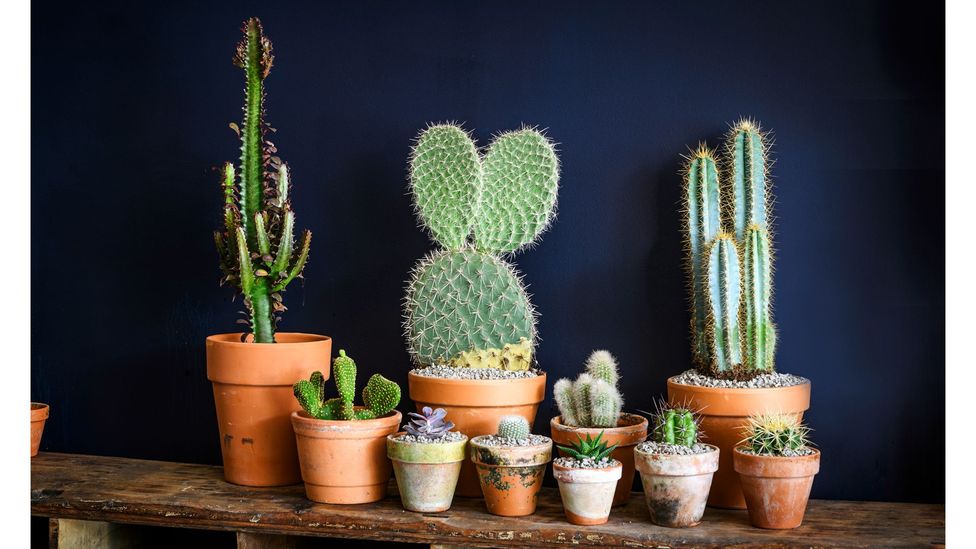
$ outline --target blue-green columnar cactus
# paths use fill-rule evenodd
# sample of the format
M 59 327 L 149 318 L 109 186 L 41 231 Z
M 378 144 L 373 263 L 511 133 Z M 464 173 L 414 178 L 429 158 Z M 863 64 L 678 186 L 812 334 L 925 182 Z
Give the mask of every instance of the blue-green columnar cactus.
M 708 317 L 706 337 L 709 345 L 711 360 L 711 370 L 718 374 L 733 373 L 735 369 L 743 364 L 740 328 L 741 273 L 738 254 L 733 237 L 728 233 L 720 233 L 709 248 L 706 276 L 706 290 Z
M 253 17 L 244 23 L 244 37 L 238 46 L 234 62 L 245 71 L 246 94 L 242 126 L 230 125 L 240 135 L 242 156 L 239 171 L 230 163 L 226 163 L 222 171 L 222 181 L 225 201 L 222 230 L 215 231 L 214 236 L 223 275 L 220 283 L 230 283 L 242 292 L 250 317 L 249 323 L 256 343 L 273 343 L 279 314 L 285 310 L 281 294 L 292 280 L 301 276 L 309 254 L 311 232 L 305 230 L 296 246 L 294 239 L 295 219 L 289 198 L 289 169 L 280 159 L 273 143 L 264 139 L 269 128 L 264 118 L 264 80 L 268 76 L 273 60 L 271 42 L 264 36 L 260 21 Z
M 325 380 L 322 372 L 314 371 L 309 380 L 300 380 L 294 384 L 293 391 L 296 398 L 309 417 L 327 420 L 354 420 L 373 419 L 387 414 L 398 405 L 401 395 L 400 385 L 379 374 L 373 374 L 361 394 L 366 408 L 357 410 L 354 406 L 357 367 L 354 360 L 346 354 L 343 349 L 333 362 L 333 373 L 340 397 L 325 399 Z
M 470 136 L 456 124 L 438 124 L 430 127 L 420 134 L 410 159 L 410 182 L 414 205 L 419 219 L 442 248 L 432 252 L 414 267 L 405 300 L 405 334 L 413 362 L 421 366 L 436 364 L 521 370 L 529 369 L 536 339 L 535 312 L 515 268 L 501 257 L 533 244 L 553 219 L 558 187 L 558 162 L 553 144 L 536 129 L 527 128 L 497 135 L 482 158 Z
M 733 228 L 736 240 L 740 243 L 744 242 L 747 228 L 753 224 L 764 228 L 767 223 L 768 200 L 767 195 L 768 187 L 765 137 L 758 123 L 749 119 L 742 119 L 730 129 L 726 144 L 727 163 L 730 170 L 728 185 L 732 199 L 731 214 Z
M 774 371 L 774 357 L 776 341 L 776 332 L 771 317 L 771 300 L 772 270 L 769 237 L 766 229 L 758 225 L 750 225 L 746 230 L 743 245 L 743 290 L 744 294 L 743 339 L 746 369 L 757 372 Z

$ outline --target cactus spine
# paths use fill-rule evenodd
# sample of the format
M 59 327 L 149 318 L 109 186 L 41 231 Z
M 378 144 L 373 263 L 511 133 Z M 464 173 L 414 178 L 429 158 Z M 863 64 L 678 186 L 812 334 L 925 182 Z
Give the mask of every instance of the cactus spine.
M 264 119 L 264 83 L 273 63 L 272 47 L 256 17 L 244 23 L 244 39 L 238 44 L 234 63 L 245 70 L 246 94 L 242 127 L 230 125 L 239 135 L 242 143 L 239 178 L 232 164 L 225 163 L 222 173 L 224 200 L 223 229 L 213 233 L 223 275 L 220 283 L 231 283 L 241 291 L 250 316 L 250 326 L 257 343 L 273 343 L 279 313 L 285 310 L 281 294 L 293 279 L 300 277 L 308 258 L 311 236 L 309 231 L 305 231 L 296 249 L 294 241 L 294 215 L 288 195 L 290 182 L 288 168 L 276 155 L 277 149 L 265 137 L 268 126 Z
M 528 439 L 530 432 L 530 427 L 528 422 L 524 417 L 515 415 L 510 415 L 501 417 L 499 422 L 496 436 L 507 439 L 518 441 Z
M 586 371 L 580 374 L 574 382 L 564 378 L 557 381 L 554 387 L 554 397 L 561 414 L 563 424 L 570 426 L 597 427 L 616 427 L 624 401 L 617 386 L 619 379 L 617 360 L 607 351 L 593 351 L 586 363 Z
M 325 399 L 325 378 L 320 371 L 313 372 L 309 380 L 300 380 L 294 384 L 293 391 L 298 402 L 308 415 L 316 419 L 333 420 L 356 420 L 371 419 L 385 415 L 396 407 L 401 397 L 400 386 L 379 374 L 372 375 L 362 393 L 365 409 L 356 410 L 354 404 L 357 368 L 355 361 L 346 354 L 344 350 L 340 350 L 333 364 L 334 377 L 339 394 L 339 398 Z
M 418 218 L 441 248 L 432 252 L 413 269 L 405 300 L 404 327 L 409 352 L 415 365 L 445 364 L 455 366 L 525 370 L 530 367 L 536 340 L 536 315 L 517 271 L 500 256 L 517 251 L 535 242 L 553 218 L 558 187 L 558 162 L 553 144 L 536 129 L 527 128 L 497 135 L 482 158 L 470 136 L 455 124 L 439 124 L 422 131 L 410 158 L 411 193 Z

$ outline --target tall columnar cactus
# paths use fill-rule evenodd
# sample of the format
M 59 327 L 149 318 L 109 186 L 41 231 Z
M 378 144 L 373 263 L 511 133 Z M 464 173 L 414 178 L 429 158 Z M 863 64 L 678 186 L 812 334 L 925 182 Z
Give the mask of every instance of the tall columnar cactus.
M 738 255 L 732 235 L 727 233 L 720 233 L 710 247 L 708 254 L 708 262 L 706 276 L 706 291 L 708 314 L 706 338 L 709 345 L 711 361 L 709 368 L 715 374 L 720 375 L 733 372 L 743 363 L 740 330 L 741 273 Z
M 768 231 L 760 225 L 750 225 L 746 231 L 743 246 L 743 276 L 744 308 L 743 323 L 744 351 L 747 368 L 752 371 L 761 372 L 773 371 L 776 340 L 776 332 L 771 316 L 772 262 Z
M 224 200 L 223 228 L 214 233 L 223 275 L 220 283 L 230 283 L 240 290 L 250 315 L 250 326 L 257 343 L 274 343 L 278 314 L 286 310 L 281 294 L 292 280 L 301 276 L 309 254 L 311 232 L 306 230 L 296 246 L 294 239 L 295 219 L 289 197 L 290 180 L 287 165 L 282 162 L 273 143 L 264 138 L 270 128 L 264 120 L 264 81 L 270 71 L 273 59 L 271 42 L 264 36 L 260 20 L 252 18 L 244 23 L 244 37 L 237 47 L 234 63 L 245 71 L 246 89 L 243 124 L 230 126 L 239 134 L 242 144 L 239 171 L 230 163 L 225 163 L 222 173 Z
M 333 420 L 356 420 L 371 419 L 385 415 L 394 409 L 399 403 L 401 392 L 399 385 L 379 374 L 374 374 L 369 380 L 362 393 L 365 409 L 356 410 L 354 404 L 357 368 L 354 360 L 346 355 L 345 350 L 340 350 L 340 354 L 333 362 L 333 372 L 340 397 L 325 399 L 325 378 L 321 372 L 313 372 L 309 380 L 300 380 L 293 385 L 294 394 L 299 403 L 308 415 L 316 419 Z
M 754 225 L 765 227 L 767 223 L 767 214 L 769 207 L 767 169 L 767 147 L 764 135 L 758 123 L 749 119 L 742 119 L 734 124 L 728 135 L 726 145 L 726 153 L 731 171 L 728 184 L 732 198 L 732 221 L 735 237 L 738 242 L 744 242 L 748 227 Z
M 557 381 L 554 387 L 554 397 L 565 425 L 589 427 L 616 427 L 623 404 L 622 396 L 617 386 L 619 375 L 616 359 L 607 351 L 593 351 L 586 363 L 586 372 L 581 373 L 574 382 L 564 378 Z
M 405 334 L 413 362 L 418 366 L 438 364 L 520 370 L 529 369 L 536 341 L 536 314 L 515 268 L 501 257 L 531 245 L 553 220 L 558 186 L 558 162 L 553 144 L 537 130 L 529 128 L 498 134 L 482 157 L 468 133 L 452 123 L 431 126 L 420 134 L 410 160 L 410 183 L 415 209 L 422 224 L 441 247 L 416 264 L 405 297 Z
M 503 438 L 520 441 L 528 438 L 530 433 L 530 427 L 528 422 L 524 417 L 516 415 L 510 415 L 508 416 L 503 416 L 499 421 L 497 432 L 496 436 Z

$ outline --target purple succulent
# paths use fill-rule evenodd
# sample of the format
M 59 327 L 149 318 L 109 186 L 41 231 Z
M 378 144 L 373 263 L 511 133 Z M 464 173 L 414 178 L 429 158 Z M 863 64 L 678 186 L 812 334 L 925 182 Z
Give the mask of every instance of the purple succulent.
M 446 435 L 455 426 L 453 422 L 445 421 L 446 411 L 441 408 L 434 410 L 425 406 L 422 410 L 422 414 L 412 412 L 407 415 L 411 421 L 403 426 L 408 434 L 416 436 L 421 436 L 429 438 L 440 438 Z

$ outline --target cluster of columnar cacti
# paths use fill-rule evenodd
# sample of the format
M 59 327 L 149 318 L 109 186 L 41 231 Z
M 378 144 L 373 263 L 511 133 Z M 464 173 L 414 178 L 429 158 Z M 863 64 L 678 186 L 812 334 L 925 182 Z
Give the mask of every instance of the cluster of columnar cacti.
M 469 135 L 455 124 L 429 126 L 419 137 L 410 160 L 410 181 L 414 205 L 419 219 L 442 248 L 432 252 L 414 267 L 405 300 L 405 333 L 413 362 L 418 365 L 444 364 L 458 366 L 525 370 L 530 367 L 536 339 L 535 311 L 514 267 L 500 257 L 531 245 L 548 226 L 554 214 L 558 185 L 558 161 L 553 144 L 538 130 L 527 128 L 498 135 L 482 156 Z
M 771 318 L 772 256 L 768 223 L 770 207 L 766 136 L 757 122 L 743 118 L 734 125 L 728 135 L 722 165 L 726 172 L 722 178 L 713 151 L 702 145 L 688 159 L 685 174 L 685 230 L 687 249 L 687 267 L 691 292 L 693 358 L 697 369 L 713 377 L 748 379 L 758 374 L 773 371 L 776 334 Z
M 530 428 L 529 423 L 524 417 L 516 415 L 503 416 L 499 421 L 496 437 L 517 441 L 521 441 L 527 439 L 530 433 Z
M 808 439 L 810 429 L 802 424 L 801 420 L 794 414 L 762 413 L 750 417 L 745 430 L 746 437 L 744 442 L 749 446 L 754 453 L 768 455 L 787 455 L 805 449 L 810 443 Z
M 570 426 L 593 427 L 616 427 L 622 407 L 623 399 L 617 386 L 619 379 L 617 361 L 608 351 L 600 350 L 592 353 L 586 363 L 586 371 L 580 374 L 575 381 L 564 378 L 557 381 L 554 387 L 554 396 L 564 424 Z
M 698 427 L 699 418 L 687 408 L 664 403 L 658 407 L 658 411 L 653 418 L 652 436 L 655 442 L 692 447 L 698 442 L 700 433 Z
M 344 350 L 340 350 L 333 364 L 333 374 L 340 397 L 325 399 L 325 378 L 320 371 L 313 372 L 309 380 L 300 380 L 293 385 L 294 395 L 307 414 L 315 419 L 336 420 L 354 420 L 371 419 L 385 415 L 394 409 L 399 403 L 401 392 L 399 385 L 379 374 L 371 376 L 362 392 L 362 397 L 365 407 L 357 410 L 354 405 L 357 369 L 355 361 L 346 354 Z
M 266 132 L 271 129 L 264 120 L 264 80 L 268 76 L 273 60 L 271 42 L 264 36 L 260 20 L 252 18 L 244 23 L 244 37 L 238 46 L 234 61 L 236 65 L 244 69 L 246 80 L 246 96 L 242 126 L 231 125 L 241 138 L 241 164 L 238 170 L 230 163 L 226 163 L 222 171 L 222 182 L 225 202 L 222 229 L 214 233 L 223 275 L 220 283 L 230 283 L 241 291 L 250 316 L 249 322 L 256 343 L 273 343 L 279 314 L 285 310 L 281 294 L 290 282 L 301 275 L 308 257 L 311 235 L 306 229 L 297 245 L 294 238 L 295 220 L 289 197 L 290 182 L 288 168 L 280 159 L 273 143 L 265 139 Z

